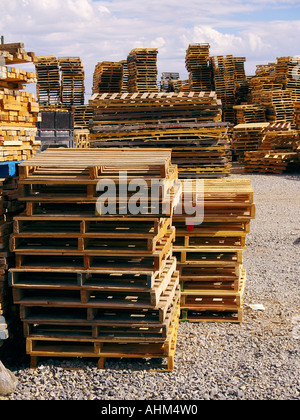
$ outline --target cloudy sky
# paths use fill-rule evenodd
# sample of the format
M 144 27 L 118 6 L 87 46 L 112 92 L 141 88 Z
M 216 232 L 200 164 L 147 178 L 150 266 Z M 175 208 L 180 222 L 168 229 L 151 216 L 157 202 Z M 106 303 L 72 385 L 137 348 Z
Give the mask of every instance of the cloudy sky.
M 211 56 L 230 54 L 247 57 L 246 68 L 247 74 L 254 74 L 256 65 L 274 61 L 280 56 L 293 56 L 300 55 L 300 0 L 250 0 L 246 1 L 228 0 L 62 0 L 0 0 L 0 33 L 5 36 L 5 42 L 24 42 L 26 51 L 33 51 L 37 55 L 80 56 L 84 64 L 86 75 L 86 91 L 88 99 L 91 92 L 92 76 L 96 63 L 100 61 L 118 61 L 126 58 L 131 49 L 139 47 L 155 47 L 159 49 L 158 61 L 159 77 L 161 72 L 179 72 L 182 79 L 186 78 L 185 59 L 186 49 L 190 43 L 209 43 Z

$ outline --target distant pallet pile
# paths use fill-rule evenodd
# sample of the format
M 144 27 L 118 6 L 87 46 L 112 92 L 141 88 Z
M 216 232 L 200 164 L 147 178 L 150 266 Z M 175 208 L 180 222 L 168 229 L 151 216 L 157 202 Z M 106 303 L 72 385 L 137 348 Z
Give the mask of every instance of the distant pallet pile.
M 294 104 L 290 90 L 276 90 L 274 91 L 264 91 L 261 95 L 260 99 L 260 103 L 266 108 L 266 117 L 267 121 L 275 123 L 276 122 L 294 122 L 295 116 Z
M 223 177 L 229 174 L 231 167 L 229 124 L 221 122 L 221 104 L 213 92 L 207 93 L 200 93 L 141 94 L 131 95 L 100 95 L 93 97 L 89 104 L 94 110 L 93 124 L 90 128 L 91 133 L 89 137 L 90 147 L 134 147 L 145 148 L 153 147 L 172 148 L 172 158 L 179 170 L 179 177 Z M 211 121 L 211 123 L 202 123 L 202 121 Z
M 90 106 L 86 105 L 78 105 L 80 106 L 76 106 L 72 107 L 72 111 L 74 124 L 74 129 L 88 129 L 90 121 L 91 120 L 93 119 L 93 110 Z
M 143 93 L 103 94 L 93 96 L 89 102 L 89 106 L 94 109 L 93 126 L 127 125 L 134 124 L 150 124 L 180 122 L 222 122 L 222 104 L 215 92 L 204 92 L 196 93 L 192 92 L 168 93 L 148 93 Z
M 235 110 L 236 115 L 236 119 L 237 125 L 242 124 L 255 123 L 266 122 L 266 110 L 264 106 L 257 105 L 253 104 L 245 104 L 241 105 L 237 105 L 232 108 Z
M 300 59 L 299 57 L 278 57 L 277 60 L 276 70 L 275 75 L 276 79 L 282 83 L 284 87 L 287 91 L 291 92 L 291 96 L 294 103 L 295 102 L 300 101 L 300 75 L 299 71 Z
M 121 63 L 123 67 L 123 74 L 122 87 L 121 92 L 128 92 L 128 79 L 129 75 L 128 70 L 128 65 L 127 60 L 122 60 Z
M 54 56 L 37 56 L 35 59 L 35 65 L 37 76 L 37 95 L 38 101 L 41 107 L 46 107 L 60 105 L 61 101 L 61 95 L 60 72 L 59 63 L 58 59 Z
M 235 113 L 232 107 L 236 105 L 236 63 L 234 58 L 231 54 L 226 56 L 220 56 L 210 57 L 210 59 L 213 71 L 214 85 L 218 98 L 222 100 L 223 108 L 223 121 L 234 123 L 235 121 Z
M 245 152 L 245 171 L 250 172 L 265 173 L 280 174 L 288 172 L 295 172 L 300 170 L 300 154 L 296 152 L 279 152 L 271 151 L 267 152 L 259 150 L 255 152 Z
M 294 103 L 295 113 L 295 122 L 297 130 L 300 130 L 300 102 L 296 102 Z
M 89 136 L 89 141 L 90 147 L 118 147 L 147 148 L 151 147 L 155 148 L 159 147 L 172 149 L 172 161 L 178 166 L 179 174 L 179 178 L 216 178 L 228 176 L 231 169 L 231 157 L 229 127 L 225 125 L 211 124 L 197 124 L 182 124 L 172 124 L 172 129 L 165 125 L 164 129 L 160 123 L 156 128 L 149 129 L 147 125 L 142 129 L 137 125 L 132 127 L 132 131 L 124 131 L 122 126 L 118 132 L 114 125 L 111 132 L 105 130 L 101 131 L 101 127 L 94 131 Z
M 171 80 L 170 83 L 171 91 L 174 92 L 178 93 L 179 92 L 190 92 L 189 79 L 179 79 L 177 80 Z
M 240 124 L 236 125 L 233 129 L 232 142 L 232 148 L 233 154 L 242 164 L 246 152 L 258 150 L 261 142 L 262 136 L 266 128 L 271 124 L 267 122 L 263 122 L 261 123 L 256 123 Z
M 256 152 L 245 152 L 245 159 L 244 163 L 245 167 L 245 172 L 269 173 L 280 174 L 287 172 L 294 172 L 300 170 L 300 139 L 298 130 L 291 129 L 291 125 L 277 124 L 273 130 L 272 127 L 266 129 L 266 130 L 262 137 L 260 146 Z
M 253 200 L 253 190 L 250 180 L 238 179 L 228 179 L 224 180 L 204 180 L 202 184 L 198 180 L 182 181 L 183 187 L 182 202 L 175 211 L 174 218 L 174 225 L 176 229 L 176 240 L 174 246 L 174 254 L 177 259 L 177 266 L 180 274 L 181 296 L 181 320 L 192 322 L 226 322 L 241 323 L 243 319 L 243 299 L 246 282 L 246 272 L 243 265 L 243 252 L 246 246 L 246 237 L 250 230 L 250 221 L 255 218 L 255 204 Z
M 189 83 L 190 91 L 199 92 L 205 91 L 210 93 L 213 89 L 213 83 L 212 70 L 211 65 L 209 60 L 210 54 L 210 44 L 190 44 L 186 52 L 186 58 L 185 60 L 186 68 L 189 73 Z
M 104 93 L 120 93 L 123 88 L 123 83 L 124 67 L 122 62 L 111 62 L 105 61 L 97 64 L 94 71 L 93 80 L 93 88 L 92 90 L 93 94 Z
M 40 119 L 39 112 L 39 105 L 34 95 L 23 90 L 26 84 L 36 82 L 35 73 L 29 72 L 6 65 L 0 67 L 0 162 L 13 161 L 21 161 L 30 158 L 36 154 L 40 147 L 40 143 L 35 140 L 37 130 L 36 125 Z M 18 46 L 24 44 L 19 43 L 17 44 L 1 44 L 1 52 L 4 53 L 6 48 L 8 49 L 9 63 L 14 64 L 27 63 L 33 60 L 34 54 L 32 53 L 26 54 L 23 49 L 11 46 Z
M 128 78 L 128 92 L 158 92 L 158 84 L 157 77 L 158 73 L 157 66 L 157 60 L 158 50 L 154 48 L 138 48 L 132 50 L 129 54 L 127 58 Z
M 160 91 L 166 93 L 175 91 L 174 90 L 172 81 L 177 81 L 181 78 L 180 77 L 179 73 L 171 72 L 163 72 L 161 78 L 160 87 Z
M 77 106 L 84 105 L 85 83 L 85 75 L 83 65 L 81 59 L 78 57 L 60 57 L 58 59 L 61 75 L 61 100 L 64 105 L 67 109 L 71 110 L 73 106 Z
M 124 358 L 167 359 L 167 370 L 173 370 L 180 311 L 180 298 L 179 277 L 172 248 L 175 240 L 175 230 L 172 224 L 174 209 L 180 200 L 181 186 L 177 179 L 177 168 L 171 162 L 171 150 L 154 150 L 102 149 L 98 150 L 58 149 L 49 149 L 20 167 L 20 201 L 26 203 L 26 212 L 14 219 L 14 233 L 10 240 L 11 251 L 15 253 L 17 266 L 9 271 L 15 304 L 20 305 L 20 313 L 32 366 L 36 366 L 37 357 L 89 357 L 98 359 L 98 366 L 103 369 L 106 358 Z M 97 186 L 108 178 L 113 181 L 115 194 L 102 199 Z M 128 186 L 138 185 L 137 177 L 144 183 L 139 195 L 139 212 L 131 212 L 135 194 Z M 115 199 L 115 211 L 107 212 L 107 200 Z M 151 189 L 155 185 L 162 187 L 152 196 Z

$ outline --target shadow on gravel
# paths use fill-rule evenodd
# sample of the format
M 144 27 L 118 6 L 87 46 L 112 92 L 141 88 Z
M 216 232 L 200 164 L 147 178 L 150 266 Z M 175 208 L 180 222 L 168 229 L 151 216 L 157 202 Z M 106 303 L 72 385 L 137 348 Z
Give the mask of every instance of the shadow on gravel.
M 296 245 L 300 245 L 300 236 L 299 238 L 295 240 L 293 244 Z

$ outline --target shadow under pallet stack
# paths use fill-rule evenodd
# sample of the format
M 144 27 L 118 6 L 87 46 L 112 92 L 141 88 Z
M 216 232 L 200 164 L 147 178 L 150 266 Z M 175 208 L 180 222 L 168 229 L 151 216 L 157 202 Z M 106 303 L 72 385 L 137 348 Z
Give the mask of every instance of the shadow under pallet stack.
M 180 213 L 175 209 L 174 220 L 174 225 L 176 229 L 176 240 L 174 246 L 174 254 L 177 259 L 177 266 L 180 274 L 181 294 L 181 320 L 192 322 L 228 322 L 241 323 L 243 319 L 243 298 L 246 282 L 246 272 L 243 265 L 243 252 L 246 246 L 246 236 L 250 231 L 250 222 L 255 216 L 255 205 L 253 201 L 253 190 L 249 180 L 237 179 L 228 179 L 224 180 L 203 180 L 200 184 L 198 179 L 183 183 L 182 201 L 185 205 L 180 204 Z M 203 222 L 190 215 L 197 204 L 198 210 L 203 208 L 204 214 Z
M 20 200 L 26 203 L 26 212 L 14 219 L 14 232 L 10 240 L 10 246 L 16 257 L 16 267 L 10 270 L 10 283 L 13 288 L 14 303 L 19 305 L 26 339 L 27 352 L 31 357 L 31 366 L 36 367 L 38 357 L 86 357 L 97 358 L 99 368 L 104 368 L 105 358 L 126 358 L 167 359 L 168 371 L 173 369 L 180 312 L 180 298 L 179 275 L 173 255 L 173 243 L 175 239 L 175 229 L 172 224 L 173 207 L 179 202 L 181 190 L 176 166 L 171 164 L 171 150 L 107 150 L 49 149 L 30 161 L 20 165 Z M 105 214 L 106 202 L 103 198 L 98 202 L 97 183 L 108 178 L 113 181 L 117 192 L 115 204 L 117 210 L 116 214 Z M 132 215 L 127 212 L 128 205 L 134 198 L 134 193 L 128 191 L 128 197 L 120 193 L 122 189 L 133 185 L 138 176 L 145 184 L 143 198 L 139 194 L 142 214 Z M 155 185 L 158 181 L 162 186 L 156 200 L 149 200 L 150 185 Z M 127 171 L 127 177 L 119 178 L 119 171 Z

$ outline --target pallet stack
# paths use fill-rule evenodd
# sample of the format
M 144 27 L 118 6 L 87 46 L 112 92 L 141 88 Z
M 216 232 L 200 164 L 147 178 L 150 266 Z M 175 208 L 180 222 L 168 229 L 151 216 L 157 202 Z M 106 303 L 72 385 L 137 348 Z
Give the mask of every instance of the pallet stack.
M 128 93 L 118 94 L 102 94 L 94 95 L 89 102 L 89 106 L 93 108 L 94 112 L 92 127 L 108 126 L 117 125 L 128 126 L 136 124 L 146 124 L 150 125 L 164 123 L 194 122 L 193 123 L 221 122 L 222 118 L 222 103 L 214 92 L 206 92 L 196 93 L 192 92 L 168 93 L 138 93 L 132 94 Z
M 210 57 L 211 65 L 213 70 L 213 74 L 215 90 L 218 96 L 218 98 L 222 100 L 223 108 L 223 121 L 235 123 L 235 113 L 233 108 L 236 104 L 236 63 L 234 58 L 231 54 L 226 56 L 222 56 Z
M 96 65 L 93 77 L 93 88 L 92 90 L 93 94 L 106 93 L 120 93 L 123 88 L 123 82 L 124 68 L 122 62 L 112 62 L 104 61 L 106 62 L 101 62 Z
M 212 68 L 209 60 L 210 56 L 210 44 L 190 44 L 186 52 L 186 61 L 185 59 L 186 68 L 189 73 L 189 83 L 190 91 L 197 92 L 203 92 L 201 91 L 211 92 L 213 89 Z
M 157 78 L 158 74 L 157 65 L 157 60 L 158 50 L 154 48 L 138 48 L 132 50 L 129 54 L 127 58 L 128 76 L 128 92 L 134 93 L 135 92 L 158 92 L 158 87 Z
M 59 63 L 58 59 L 54 56 L 39 56 L 35 58 L 35 65 L 37 76 L 37 95 L 38 101 L 41 107 L 45 108 L 47 107 L 56 106 L 61 104 L 61 95 L 60 72 Z
M 244 124 L 266 122 L 266 110 L 264 106 L 262 106 L 254 104 L 245 104 L 241 105 L 237 105 L 233 107 L 236 113 L 236 121 L 237 125 L 242 124 Z
M 81 59 L 78 57 L 59 57 L 58 60 L 60 69 L 61 77 L 61 100 L 63 104 L 67 109 L 71 110 L 73 106 L 79 106 L 84 105 L 85 99 L 84 100 L 85 88 L 85 75 L 83 65 Z
M 35 140 L 37 130 L 36 125 L 40 119 L 39 112 L 39 105 L 34 95 L 23 90 L 26 84 L 36 82 L 35 73 L 29 72 L 5 65 L 0 67 L 0 162 L 19 161 L 30 158 L 36 154 L 40 147 L 40 143 Z M 3 44 L 1 47 L 3 52 L 8 49 L 9 62 L 12 64 L 20 64 L 24 56 L 24 63 L 28 62 L 29 57 L 33 57 L 33 54 L 29 55 L 13 52 L 11 45 L 24 45 L 22 44 Z
M 180 310 L 180 298 L 179 277 L 172 248 L 175 237 L 175 230 L 172 223 L 174 208 L 180 200 L 181 188 L 177 180 L 177 167 L 171 164 L 171 150 L 107 150 L 49 149 L 35 158 L 20 165 L 20 200 L 26 203 L 26 212 L 14 219 L 14 232 L 10 241 L 11 251 L 15 253 L 16 267 L 10 270 L 11 284 L 13 288 L 14 303 L 20 306 L 20 313 L 32 366 L 36 365 L 38 357 L 89 357 L 98 359 L 100 368 L 104 367 L 105 358 L 151 358 L 167 359 L 169 371 L 173 369 Z M 103 181 L 106 186 L 107 179 L 111 180 L 114 194 L 103 197 L 99 185 Z M 139 188 L 139 181 L 144 183 L 136 201 L 133 187 Z M 107 204 L 113 202 L 113 212 L 107 213 Z M 133 213 L 131 205 L 134 201 L 140 210 Z M 152 198 L 152 187 L 156 191 Z
M 239 179 L 228 179 L 224 180 L 204 180 L 202 184 L 198 180 L 183 181 L 183 187 L 182 202 L 175 211 L 174 218 L 174 225 L 176 229 L 176 240 L 174 246 L 174 254 L 177 259 L 177 266 L 180 274 L 181 296 L 181 320 L 192 322 L 228 322 L 241 323 L 243 319 L 243 299 L 246 282 L 246 272 L 243 265 L 243 252 L 246 246 L 246 237 L 250 230 L 250 224 L 255 215 L 255 205 L 253 201 L 253 189 L 249 180 Z M 193 209 L 197 206 L 198 210 L 193 215 Z M 201 208 L 203 212 L 203 222 L 201 215 Z
M 128 79 L 129 75 L 128 70 L 128 65 L 127 60 L 122 60 L 121 63 L 123 67 L 123 75 L 122 86 L 121 93 L 128 92 Z
M 232 149 L 234 157 L 236 157 L 239 162 L 242 163 L 246 152 L 258 150 L 261 142 L 262 136 L 265 130 L 271 123 L 265 122 L 261 123 L 254 123 L 240 124 L 236 125 L 233 129 L 232 142 Z
M 22 203 L 18 202 L 18 178 L 11 172 L 10 176 L 4 177 L 0 179 L 0 340 L 9 340 L 9 344 L 16 344 L 17 340 L 22 337 L 19 319 L 16 306 L 13 303 L 12 294 L 9 287 L 8 276 L 8 269 L 14 266 L 14 260 L 13 256 L 9 251 L 9 242 L 10 236 L 13 232 L 13 217 L 20 213 L 25 209 Z M 2 172 L 7 168 L 1 167 Z
M 87 105 L 82 105 L 78 106 L 72 107 L 72 112 L 74 124 L 73 123 L 74 129 L 88 129 L 90 121 L 93 119 L 93 109 Z
M 271 125 L 266 130 L 262 137 L 260 146 L 257 151 L 245 153 L 245 159 L 244 163 L 245 167 L 245 172 L 251 172 L 266 173 L 281 174 L 287 172 L 294 172 L 300 170 L 300 142 L 299 131 L 292 129 L 290 124 L 282 124 L 278 123 Z
M 94 148 L 114 147 L 151 148 L 172 148 L 172 162 L 178 166 L 179 178 L 219 178 L 228 176 L 231 170 L 232 154 L 231 156 L 229 127 L 226 123 L 196 124 L 187 124 L 181 123 L 179 124 L 164 125 L 159 124 L 154 127 L 148 128 L 148 126 L 131 126 L 132 131 L 126 131 L 121 127 L 118 131 L 117 127 L 113 127 L 112 131 L 108 132 L 106 127 L 98 127 L 97 133 L 92 132 L 89 136 L 89 140 L 90 146 Z
M 260 102 L 266 109 L 266 120 L 272 123 L 281 122 L 294 122 L 295 116 L 294 104 L 291 91 L 287 90 L 264 91 L 260 98 Z
M 89 104 L 94 110 L 94 115 L 89 140 L 91 148 L 118 147 L 147 148 L 151 147 L 172 148 L 172 157 L 174 164 L 178 165 L 179 178 L 196 177 L 227 177 L 231 169 L 230 130 L 228 123 L 221 123 L 221 104 L 214 93 L 194 92 L 186 94 L 182 93 L 158 94 L 153 93 L 112 95 L 100 95 L 93 97 Z M 207 123 L 202 121 L 212 121 Z
M 297 130 L 299 130 L 300 132 L 300 102 L 296 102 L 294 103 L 295 113 L 295 123 Z

